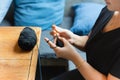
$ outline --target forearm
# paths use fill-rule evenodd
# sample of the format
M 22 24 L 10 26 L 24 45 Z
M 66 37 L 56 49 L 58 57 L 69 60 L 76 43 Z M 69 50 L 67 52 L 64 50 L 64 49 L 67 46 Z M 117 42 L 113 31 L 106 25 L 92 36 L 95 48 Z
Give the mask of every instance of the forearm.
M 72 59 L 74 60 L 72 60 L 75 65 L 78 66 L 77 68 L 81 74 L 82 74 L 85 79 L 86 80 L 107 80 L 107 77 L 106 76 L 95 69 L 88 63 L 85 61 L 84 61 L 82 57 L 77 55 L 77 56 Z
M 74 40 L 72 44 L 77 48 L 84 51 L 84 48 L 87 41 L 88 40 L 88 36 L 82 36 L 74 35 L 73 37 L 73 41 Z

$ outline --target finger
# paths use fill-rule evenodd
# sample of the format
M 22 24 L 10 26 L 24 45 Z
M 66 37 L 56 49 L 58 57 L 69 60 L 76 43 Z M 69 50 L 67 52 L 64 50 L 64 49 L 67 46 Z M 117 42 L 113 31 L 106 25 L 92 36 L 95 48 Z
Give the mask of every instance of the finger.
M 54 39 L 54 44 L 56 44 L 57 38 L 57 36 L 55 36 Z
M 50 47 L 50 48 L 54 49 L 58 47 L 57 46 L 47 38 L 44 38 L 44 39 L 48 44 Z
M 53 31 L 56 27 L 59 27 L 55 25 L 52 25 L 52 27 Z
M 50 33 L 51 35 L 55 37 L 56 35 L 56 31 L 54 30 L 53 29 Z
M 62 32 L 63 30 L 63 29 L 55 25 L 52 25 L 52 29 L 56 31 L 58 33 Z

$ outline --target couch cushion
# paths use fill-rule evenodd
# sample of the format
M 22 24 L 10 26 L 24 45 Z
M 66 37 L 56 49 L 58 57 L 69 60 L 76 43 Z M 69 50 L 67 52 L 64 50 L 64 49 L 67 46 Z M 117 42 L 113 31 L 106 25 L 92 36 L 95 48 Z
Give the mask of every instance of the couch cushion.
M 0 0 L 0 3 L 3 3 L 1 4 L 0 5 L 0 23 L 1 23 L 5 16 L 9 8 L 12 1 L 13 0 Z
M 84 3 L 78 3 L 74 5 L 73 4 L 73 8 L 75 12 L 75 16 L 73 25 L 71 29 L 72 32 L 79 35 L 87 35 L 90 31 L 93 26 L 101 11 L 101 10 L 104 6 L 104 5 L 96 3 L 93 3 L 88 2 Z
M 15 16 L 14 18 L 16 27 L 17 26 L 38 26 L 42 27 L 42 30 L 45 30 L 50 29 L 52 24 L 56 24 L 57 25 L 61 24 L 62 20 L 63 20 L 64 10 L 64 0 L 14 0 L 15 6 Z

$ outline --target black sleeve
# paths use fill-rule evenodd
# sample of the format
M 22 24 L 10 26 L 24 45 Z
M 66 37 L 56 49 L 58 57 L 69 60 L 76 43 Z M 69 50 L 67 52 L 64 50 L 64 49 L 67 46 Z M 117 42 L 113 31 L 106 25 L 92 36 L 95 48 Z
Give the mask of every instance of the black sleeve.
M 115 55 L 112 67 L 111 68 L 110 73 L 114 76 L 120 78 L 120 48 L 117 52 L 116 54 L 115 52 Z

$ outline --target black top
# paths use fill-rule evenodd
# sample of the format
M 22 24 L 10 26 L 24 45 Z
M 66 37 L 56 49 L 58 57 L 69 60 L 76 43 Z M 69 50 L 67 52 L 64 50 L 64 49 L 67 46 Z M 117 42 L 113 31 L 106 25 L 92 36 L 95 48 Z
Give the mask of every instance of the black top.
M 105 26 L 109 21 L 112 17 L 114 12 L 108 11 L 108 10 L 105 6 L 101 12 L 101 13 L 94 26 L 91 33 L 89 38 L 87 42 L 85 47 L 87 55 L 87 59 L 88 63 L 92 66 L 97 70 L 102 73 L 106 75 L 108 75 L 108 73 L 110 73 L 115 76 L 119 78 L 120 78 L 120 28 L 115 29 L 111 31 L 106 32 L 102 32 L 102 31 Z

